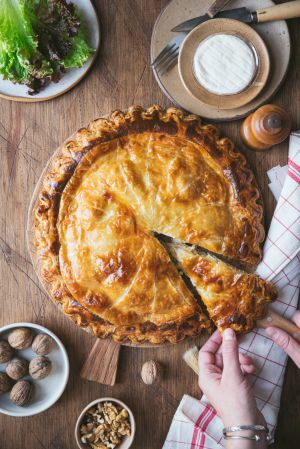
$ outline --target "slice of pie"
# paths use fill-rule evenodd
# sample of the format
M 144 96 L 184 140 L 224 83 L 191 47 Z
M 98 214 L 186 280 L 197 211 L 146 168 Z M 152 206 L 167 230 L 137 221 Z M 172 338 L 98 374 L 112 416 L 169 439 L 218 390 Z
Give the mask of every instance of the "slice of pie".
M 76 323 L 90 329 L 98 336 L 111 336 L 118 341 L 146 342 L 161 343 L 165 341 L 176 341 L 210 327 L 210 322 L 197 299 L 186 286 L 168 253 L 155 236 L 159 233 L 181 241 L 197 245 L 233 260 L 252 270 L 261 258 L 261 244 L 264 238 L 261 198 L 252 173 L 243 155 L 234 151 L 232 142 L 225 138 L 220 140 L 216 129 L 213 125 L 202 125 L 198 116 L 184 115 L 180 110 L 172 108 L 164 112 L 158 105 L 145 110 L 140 107 L 132 107 L 125 114 L 117 110 L 108 117 L 96 120 L 67 141 L 53 159 L 45 176 L 34 211 L 34 232 L 42 276 L 52 297 Z
M 249 332 L 255 325 L 255 321 L 264 317 L 266 313 L 267 304 L 276 299 L 276 289 L 273 284 L 262 279 L 256 275 L 247 273 L 219 259 L 196 248 L 185 245 L 168 243 L 168 248 L 182 271 L 189 277 L 206 307 L 210 317 L 221 332 L 230 327 L 239 332 Z

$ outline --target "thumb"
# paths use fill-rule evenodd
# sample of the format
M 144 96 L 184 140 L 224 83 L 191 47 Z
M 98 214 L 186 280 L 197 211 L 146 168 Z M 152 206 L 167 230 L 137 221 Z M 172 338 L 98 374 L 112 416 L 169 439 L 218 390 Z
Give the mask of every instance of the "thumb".
M 240 365 L 239 358 L 238 345 L 236 335 L 233 329 L 229 328 L 224 331 L 223 336 L 222 348 L 223 362 L 223 376 L 225 377 L 229 376 L 235 379 L 239 378 L 243 378 L 243 376 Z
M 268 327 L 266 330 L 267 335 L 272 338 L 272 340 L 288 354 L 292 358 L 296 365 L 300 368 L 300 344 L 286 332 L 278 328 L 274 327 Z

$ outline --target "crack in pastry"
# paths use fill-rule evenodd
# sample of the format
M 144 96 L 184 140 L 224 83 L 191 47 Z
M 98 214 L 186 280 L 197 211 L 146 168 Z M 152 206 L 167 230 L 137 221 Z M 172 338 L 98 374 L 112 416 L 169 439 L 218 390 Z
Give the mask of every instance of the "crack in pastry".
M 183 248 L 187 247 L 187 252 L 190 248 L 194 248 L 193 245 L 188 244 L 183 242 L 179 243 L 170 237 L 160 234 L 158 235 L 156 234 L 157 239 L 162 243 L 169 255 L 171 260 L 176 268 L 183 281 L 201 307 L 201 310 L 206 314 L 204 315 L 209 316 L 206 305 L 203 301 L 199 292 L 195 286 L 191 279 L 183 270 L 179 262 L 176 257 L 175 251 L 173 250 L 173 246 L 176 245 L 182 246 Z
M 175 239 L 169 236 L 155 232 L 153 234 L 164 246 L 167 250 L 175 264 L 177 263 L 176 259 L 173 252 L 170 249 L 168 244 L 171 243 L 171 246 L 176 245 L 182 246 L 184 248 L 192 248 L 194 252 L 198 252 L 201 254 L 207 254 L 220 260 L 229 265 L 238 269 L 243 269 L 243 263 L 237 261 L 229 258 L 221 254 L 218 254 L 211 251 L 198 245 L 193 244 L 182 241 L 178 239 Z M 248 272 L 252 272 L 255 267 L 247 267 Z
M 184 114 L 174 107 L 164 111 L 157 105 L 145 110 L 137 106 L 124 113 L 116 111 L 107 119 L 99 119 L 82 129 L 70 140 L 66 142 L 46 173 L 34 211 L 34 225 L 35 243 L 39 256 L 42 276 L 52 297 L 77 324 L 87 328 L 100 337 L 112 336 L 116 341 L 124 341 L 161 343 L 165 341 L 176 342 L 185 337 L 197 335 L 204 329 L 211 329 L 210 321 L 191 292 L 183 281 L 166 250 L 153 235 L 154 232 L 167 235 L 174 239 L 202 247 L 250 268 L 255 267 L 261 257 L 261 244 L 264 238 L 261 199 L 252 173 L 243 155 L 235 151 L 229 139 L 219 139 L 216 127 L 202 124 L 198 116 Z

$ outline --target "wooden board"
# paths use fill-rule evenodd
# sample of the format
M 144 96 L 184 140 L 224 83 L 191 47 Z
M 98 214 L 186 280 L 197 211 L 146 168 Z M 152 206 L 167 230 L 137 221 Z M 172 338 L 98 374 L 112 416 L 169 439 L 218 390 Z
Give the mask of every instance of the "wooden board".
M 178 403 L 184 393 L 200 397 L 196 376 L 181 359 L 183 352 L 192 344 L 188 341 L 178 345 L 158 348 L 135 349 L 122 346 L 117 382 L 113 388 L 80 379 L 80 370 L 95 341 L 92 336 L 82 331 L 61 314 L 45 294 L 34 272 L 26 246 L 26 227 L 27 211 L 34 188 L 47 161 L 58 146 L 80 126 L 116 108 L 125 108 L 134 103 L 146 106 L 157 102 L 167 107 L 171 104 L 158 87 L 151 70 L 149 49 L 153 25 L 160 12 L 167 4 L 169 0 L 95 0 L 102 26 L 103 43 L 95 65 L 87 78 L 70 92 L 59 98 L 42 103 L 26 104 L 0 100 L 0 152 L 1 156 L 0 173 L 0 325 L 23 320 L 36 322 L 51 329 L 63 340 L 70 357 L 70 381 L 64 394 L 55 406 L 40 416 L 18 420 L 0 415 L 0 449 L 75 449 L 74 426 L 81 409 L 90 401 L 101 396 L 116 396 L 132 407 L 137 423 L 137 433 L 133 449 L 161 449 Z M 295 449 L 300 447 L 300 429 L 299 425 L 300 407 L 299 395 L 300 373 L 291 362 L 287 371 L 276 443 L 272 449 Z M 263 192 L 268 224 L 274 208 L 274 200 L 267 186 L 266 170 L 277 164 L 285 164 L 287 157 L 287 142 L 268 152 L 256 153 L 242 149 L 239 137 L 239 122 L 221 124 L 221 130 L 234 140 L 247 155 Z M 286 81 L 274 101 L 290 110 L 294 121 L 294 129 L 300 128 L 300 61 L 295 47 L 294 56 Z M 164 367 L 164 378 L 155 388 L 145 386 L 142 382 L 139 373 L 143 363 L 150 359 L 158 360 Z M 299 20 L 291 20 L 290 29 L 293 43 L 300 42 Z
M 181 107 L 194 113 L 211 120 L 222 121 L 236 119 L 243 117 L 262 104 L 268 101 L 279 88 L 286 74 L 289 63 L 290 55 L 290 40 L 288 28 L 285 21 L 274 22 L 250 25 L 255 29 L 265 42 L 269 52 L 271 61 L 271 72 L 265 87 L 259 95 L 251 101 L 243 106 L 228 110 L 224 110 L 218 107 L 212 106 L 196 97 L 186 90 L 180 78 L 178 66 L 174 66 L 170 71 L 161 76 L 154 70 L 155 76 L 159 84 L 167 96 L 173 101 Z M 158 18 L 155 24 L 151 41 L 151 60 L 153 61 L 165 45 L 175 34 L 170 31 L 175 25 L 193 17 L 205 14 L 209 5 L 213 4 L 213 0 L 172 0 Z M 275 3 L 271 0 L 232 0 L 224 9 L 237 8 L 243 6 L 247 6 L 251 10 L 255 10 L 264 6 L 271 6 Z

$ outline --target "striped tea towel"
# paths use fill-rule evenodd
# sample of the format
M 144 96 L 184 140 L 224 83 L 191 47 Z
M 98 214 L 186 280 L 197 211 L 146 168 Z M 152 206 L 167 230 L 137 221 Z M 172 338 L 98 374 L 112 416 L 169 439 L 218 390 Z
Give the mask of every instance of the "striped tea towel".
M 296 309 L 298 300 L 300 281 L 300 131 L 290 135 L 288 170 L 271 224 L 264 247 L 263 259 L 257 269 L 257 273 L 263 278 L 275 283 L 279 290 L 278 299 L 272 306 L 276 311 L 289 319 Z M 265 418 L 273 437 L 279 410 L 280 400 L 287 357 L 283 350 L 277 347 L 262 329 L 256 329 L 250 333 L 244 336 L 239 340 L 240 350 L 252 357 L 257 368 L 256 374 L 249 377 L 258 406 Z M 223 424 L 204 396 L 200 401 L 185 395 L 179 405 L 174 417 L 166 440 L 163 449 L 221 449 L 225 443 L 222 437 Z

